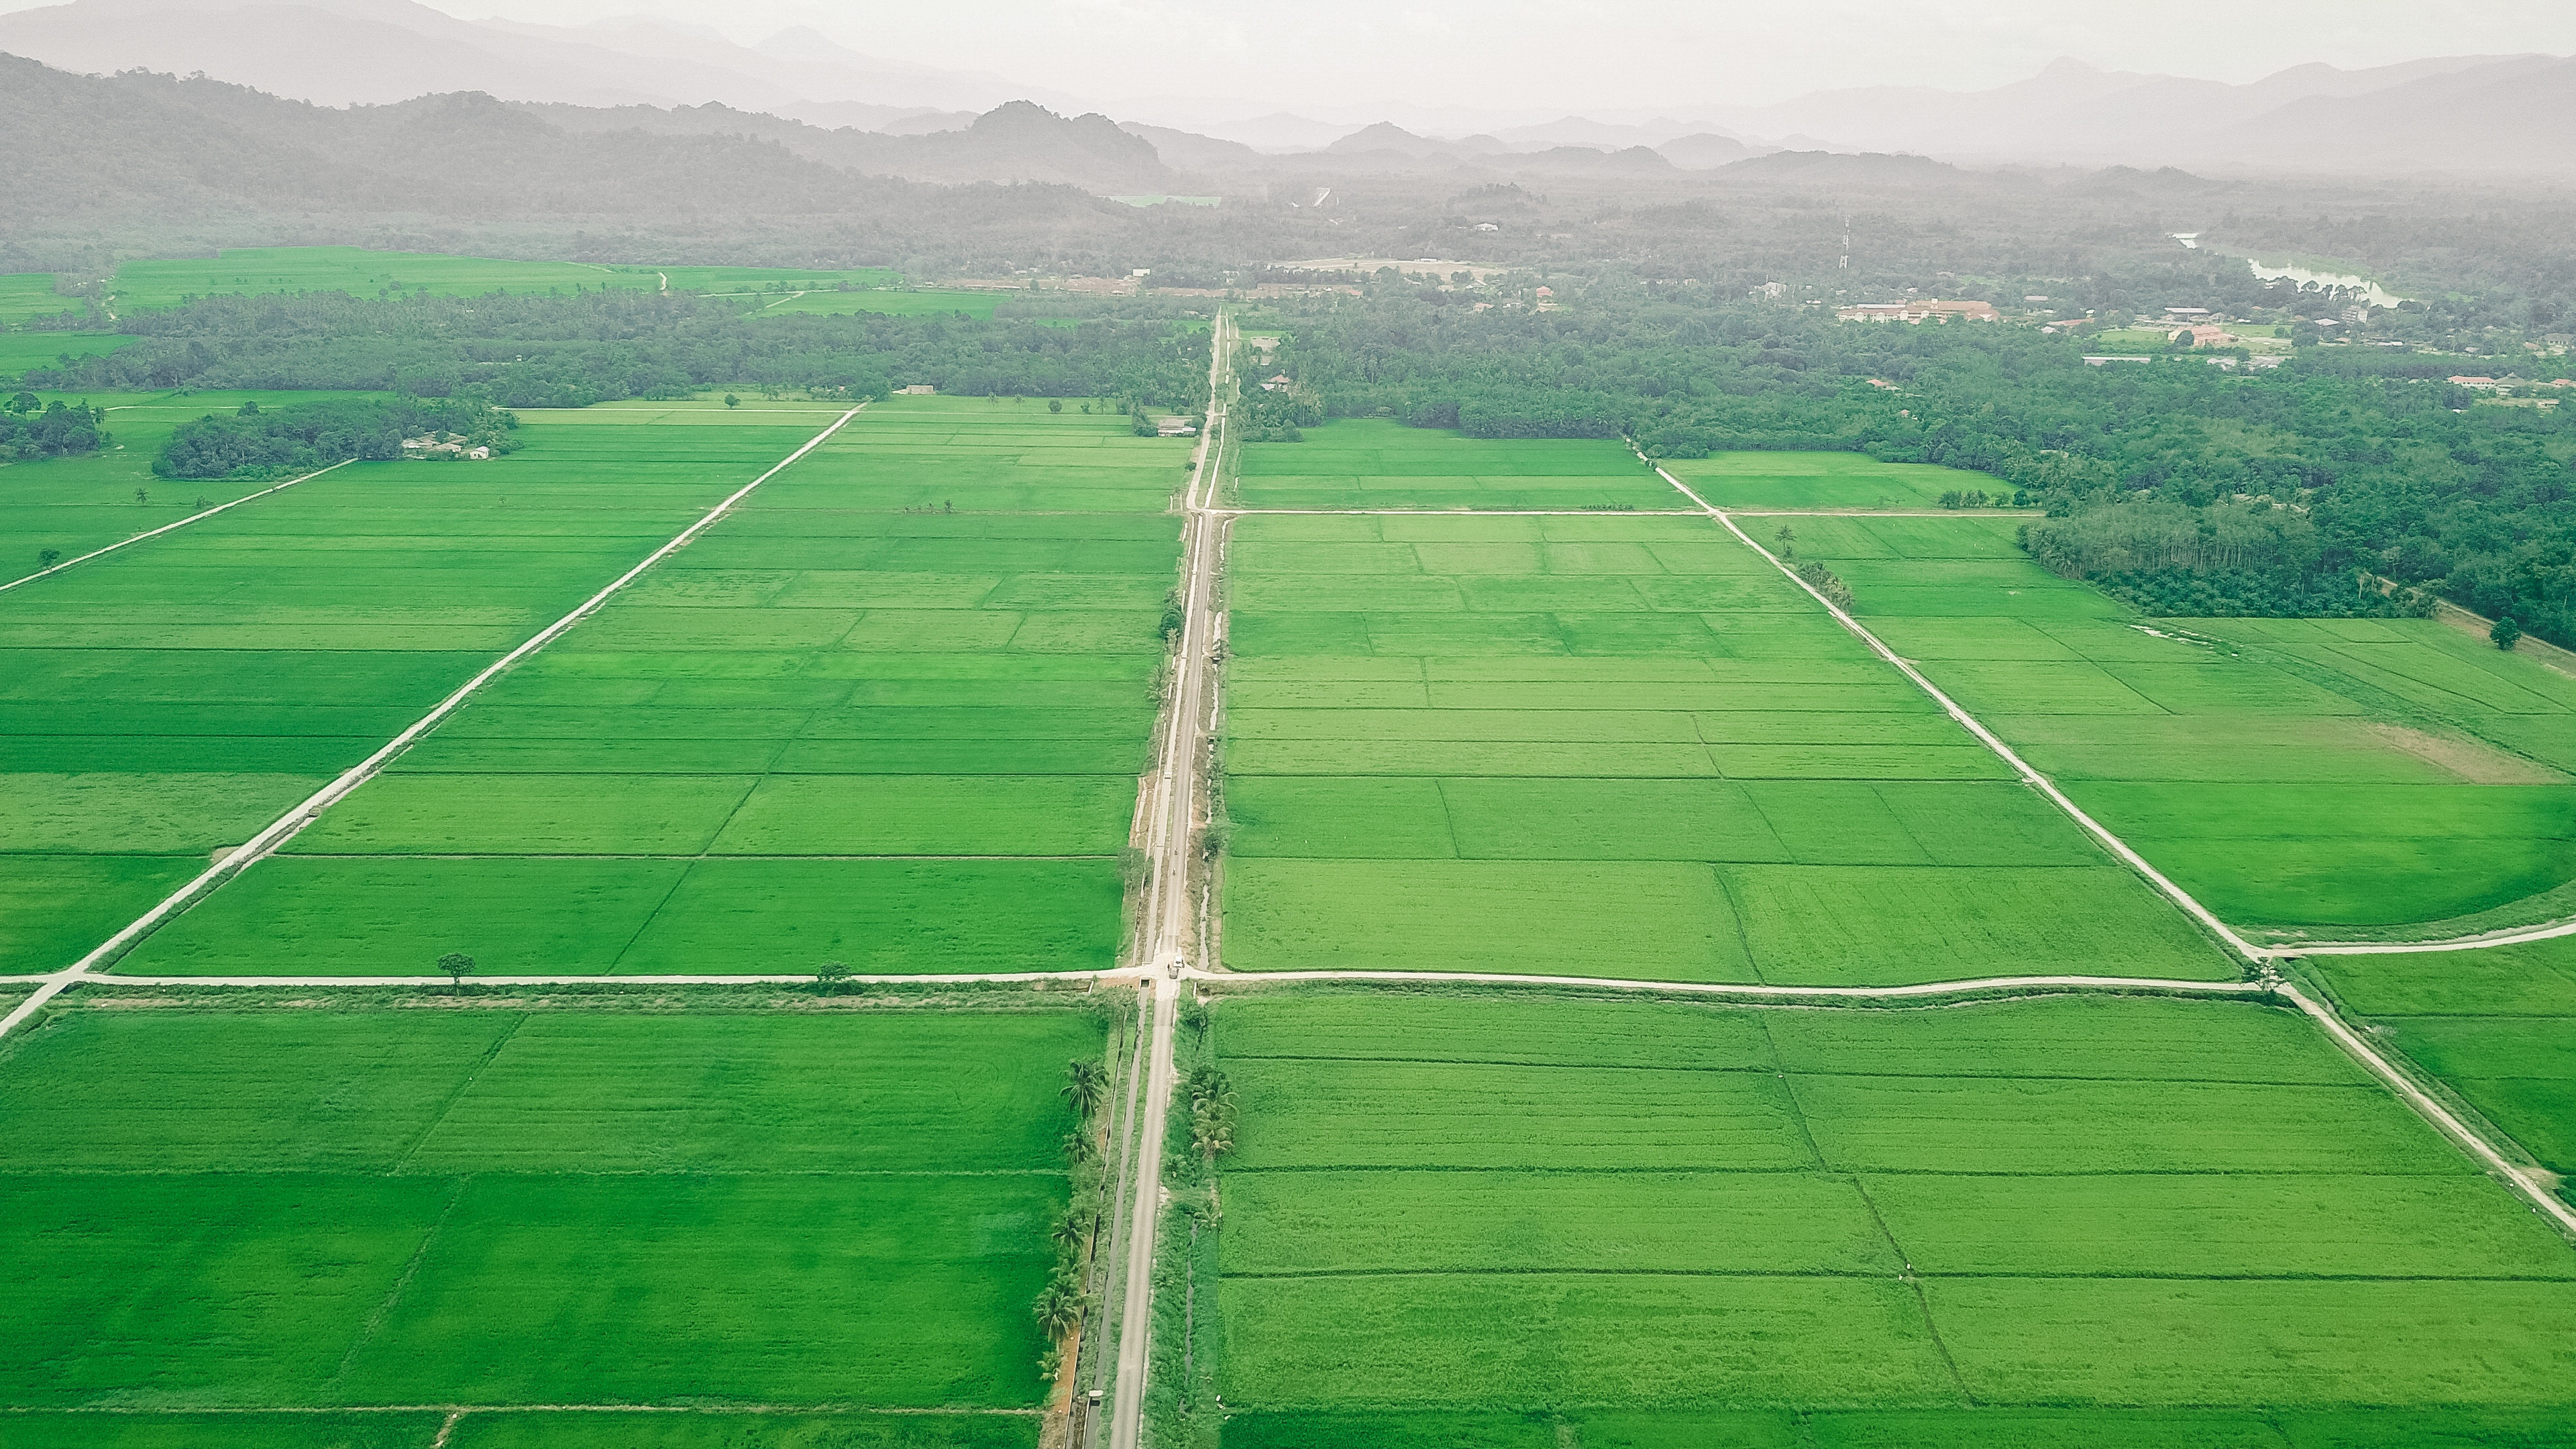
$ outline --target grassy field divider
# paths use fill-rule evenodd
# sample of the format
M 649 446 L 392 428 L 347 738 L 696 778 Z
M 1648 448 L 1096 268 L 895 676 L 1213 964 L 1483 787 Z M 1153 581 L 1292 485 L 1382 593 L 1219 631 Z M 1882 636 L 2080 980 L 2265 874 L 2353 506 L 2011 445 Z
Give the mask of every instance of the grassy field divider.
M 493 679 L 574 627 L 649 570 L 714 525 L 757 488 L 814 450 L 856 416 L 865 403 L 851 408 L 787 456 L 722 500 L 674 537 L 576 607 L 482 670 L 373 754 L 313 794 L 54 977 L 32 998 L 0 1023 L 0 1035 L 31 1014 L 30 1008 L 124 953 L 188 904 L 288 841 L 330 807 L 377 774 Z
M 275 493 L 335 470 L 357 460 L 345 459 L 338 462 L 221 504 L 214 505 L 188 516 L 39 570 L 26 576 L 0 583 L 1 593 L 101 556 L 150 539 Z
M 2206 928 L 2256 967 L 2266 966 L 2274 956 L 2288 953 L 2254 945 L 2231 928 L 2115 834 L 2097 822 L 1983 724 L 1824 593 L 1752 537 L 1724 511 L 1711 504 L 1668 471 L 1656 465 L 1655 472 L 1827 610 L 1837 622 L 1917 686 L 2022 778 Z
M 1986 993 L 2012 994 L 2077 990 L 2226 997 L 2259 996 L 2282 988 L 2274 981 L 2223 982 L 2068 974 L 1973 978 L 1882 987 L 1655 981 L 1615 978 L 1494 973 L 1385 970 L 1302 970 L 1231 973 L 1192 968 L 1181 973 L 1187 980 L 1245 985 L 1298 982 L 1404 983 L 1442 985 L 1573 987 L 1614 991 L 1785 1000 L 1809 998 L 1855 1000 L 1929 998 Z

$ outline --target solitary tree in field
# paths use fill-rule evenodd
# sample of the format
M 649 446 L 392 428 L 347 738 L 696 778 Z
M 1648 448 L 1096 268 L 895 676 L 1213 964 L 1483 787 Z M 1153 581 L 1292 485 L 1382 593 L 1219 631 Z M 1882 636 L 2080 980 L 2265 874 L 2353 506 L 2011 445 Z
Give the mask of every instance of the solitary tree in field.
M 135 500 L 139 505 L 148 504 L 149 498 L 148 489 L 139 485 L 134 491 Z
M 2522 634 L 2519 624 L 2510 617 L 2501 617 L 2491 627 L 2489 637 L 2498 649 L 2508 651 L 2513 650 Z
M 54 548 L 46 548 L 39 551 L 38 558 L 40 569 L 49 569 L 55 566 L 62 557 L 61 550 Z
M 1051 399 L 1048 404 L 1048 409 L 1051 414 L 1060 414 L 1063 410 L 1063 404 L 1061 399 Z
M 834 990 L 847 982 L 851 975 L 851 968 L 844 962 L 837 960 L 827 960 L 815 969 L 814 982 L 819 989 Z
M 452 987 L 461 990 L 462 979 L 474 971 L 476 963 L 474 957 L 461 952 L 450 952 L 438 959 L 438 969 L 451 977 Z
M 724 405 L 731 409 L 739 406 L 740 400 L 736 394 L 726 393 L 723 399 Z
M 1783 525 L 1775 536 L 1779 549 L 1779 555 L 1783 560 L 1794 559 L 1794 546 L 1795 536 L 1794 529 Z

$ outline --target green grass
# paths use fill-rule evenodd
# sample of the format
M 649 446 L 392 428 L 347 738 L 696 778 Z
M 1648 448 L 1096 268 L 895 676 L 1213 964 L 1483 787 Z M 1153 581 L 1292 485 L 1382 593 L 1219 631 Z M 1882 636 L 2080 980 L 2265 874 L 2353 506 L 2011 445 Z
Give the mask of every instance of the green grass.
M 1097 969 L 1113 964 L 1120 939 L 1119 865 L 1154 716 L 1161 602 L 1176 577 L 1178 524 L 1162 511 L 1189 445 L 1128 436 L 1121 417 L 1021 404 L 906 397 L 874 406 L 727 518 L 469 705 L 272 858 L 208 897 L 126 959 L 127 970 L 193 974 L 416 974 L 458 949 L 498 972 L 805 973 L 827 959 L 886 974 Z M 956 496 L 960 511 L 912 512 L 931 489 Z
M 525 450 L 487 465 L 359 464 L 0 595 L 0 783 L 21 806 L 0 829 L 0 968 L 33 971 L 62 966 L 403 728 L 478 670 L 586 597 L 813 433 L 800 418 L 729 417 L 719 426 L 661 426 L 630 421 L 524 424 Z M 48 500 L 21 512 L 104 515 L 119 508 L 95 496 L 122 482 L 97 459 L 8 468 Z M 140 404 L 113 415 L 178 420 L 231 400 L 205 396 Z M 104 525 L 85 520 L 46 536 L 95 545 Z M 178 490 L 153 482 L 154 516 Z
M 1241 451 L 1236 491 L 1243 505 L 1252 508 L 1586 509 L 1593 508 L 1669 509 L 1688 505 L 1623 444 L 1614 440 L 1475 440 L 1450 431 L 1412 428 L 1384 420 L 1340 420 L 1307 431 L 1303 443 L 1246 443 Z
M 633 1013 L 554 1010 L 104 1009 L 77 1001 L 11 1049 L 0 1083 L 0 1236 L 17 1270 L 17 1309 L 0 1341 L 0 1402 L 15 1408 L 724 1403 L 1014 1407 L 1035 1402 L 1037 1331 L 1026 1309 L 1052 1259 L 1043 1230 L 1066 1199 L 1058 1142 L 1071 1124 L 1055 1090 L 1066 1059 L 1100 1052 L 1101 1027 L 1081 1011 Z
M 1222 1172 L 1218 1280 L 1199 1283 L 1199 1315 L 1223 1353 L 1216 1384 L 1249 1443 L 1540 1444 L 1902 1443 L 2124 1444 L 2327 1443 L 2365 1424 L 2542 1426 L 2564 1421 L 2576 1253 L 2290 1011 L 2257 1003 L 2073 996 L 1915 1009 L 1762 1009 L 1529 994 L 1269 988 L 1218 1001 L 1212 1057 L 1231 1077 L 1242 1119 Z
M 1714 506 L 1732 509 L 1916 509 L 1936 506 L 1943 492 L 1994 492 L 2002 486 L 2002 504 L 2009 504 L 2011 491 L 1990 476 L 1932 465 L 1886 463 L 1857 452 L 1728 452 L 1701 459 L 1665 459 L 1659 464 Z M 1779 524 L 1746 525 L 1767 541 Z
M 2231 970 L 2181 917 L 1753 552 L 1700 518 L 1246 517 L 1233 530 L 1228 573 L 1226 961 L 1240 971 L 1389 967 L 1713 981 L 1857 984 L 2056 971 L 2213 978 Z
M 1853 588 L 1863 620 L 2224 920 L 2278 939 L 2460 934 L 2564 914 L 2557 895 L 2576 875 L 2576 682 L 2431 620 L 2147 620 L 2014 554 L 2006 523 L 1968 520 L 1810 519 L 1799 531 L 1800 556 L 1828 560 Z

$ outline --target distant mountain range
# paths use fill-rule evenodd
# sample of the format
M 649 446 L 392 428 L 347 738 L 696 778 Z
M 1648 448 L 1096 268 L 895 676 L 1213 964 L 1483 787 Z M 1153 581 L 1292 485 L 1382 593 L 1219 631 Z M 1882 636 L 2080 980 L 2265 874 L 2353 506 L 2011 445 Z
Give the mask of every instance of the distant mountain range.
M 933 181 L 1052 179 L 1103 191 L 1155 191 L 1190 176 L 1460 169 L 1638 176 L 1715 169 L 1774 151 L 1915 153 L 1964 164 L 2115 164 L 2243 172 L 2576 174 L 2576 59 L 2540 55 L 2447 57 L 2357 71 L 2303 64 L 2243 85 L 2104 69 L 2061 59 L 2026 81 L 1975 92 L 1898 85 L 1825 91 L 1766 106 L 1701 105 L 1612 122 L 1578 116 L 1436 135 L 1468 112 L 1410 112 L 1440 123 L 1342 125 L 1282 111 L 1223 122 L 1215 102 L 1167 101 L 1112 108 L 1002 77 L 869 57 L 801 27 L 745 47 L 711 30 L 639 17 L 568 27 L 457 19 L 412 0 L 73 0 L 0 15 L 0 50 L 78 73 L 198 73 L 319 105 L 384 105 L 439 93 L 480 92 L 504 101 L 614 109 L 641 129 L 667 134 L 757 134 L 832 165 Z M 989 114 L 1014 100 L 1065 113 L 1118 110 L 1080 134 L 1046 134 Z M 898 147 L 857 139 L 863 134 L 926 142 Z M 791 122 L 838 137 L 824 143 Z
M 465 22 L 410 0 L 76 0 L 0 15 L 0 50 L 83 74 L 139 68 L 181 75 L 198 72 L 284 96 L 328 105 L 385 104 L 440 92 L 480 91 L 500 99 L 598 105 L 697 105 L 711 102 L 790 115 L 816 105 L 825 125 L 895 125 L 925 112 L 980 112 L 1015 98 L 1079 110 L 1071 96 L 978 73 L 947 71 L 860 55 L 806 28 L 783 31 L 753 47 L 738 46 L 716 32 L 638 17 L 572 29 L 496 20 Z

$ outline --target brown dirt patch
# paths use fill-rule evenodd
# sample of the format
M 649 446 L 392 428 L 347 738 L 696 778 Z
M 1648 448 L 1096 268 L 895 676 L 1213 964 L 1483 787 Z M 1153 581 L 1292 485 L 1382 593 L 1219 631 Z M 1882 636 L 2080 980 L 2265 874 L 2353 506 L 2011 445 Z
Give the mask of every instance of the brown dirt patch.
M 2564 782 L 2568 777 L 2550 767 L 2469 737 L 2440 735 L 2392 724 L 2374 723 L 2367 727 L 2374 738 L 2453 774 L 2470 783 L 2496 785 L 2552 784 Z

